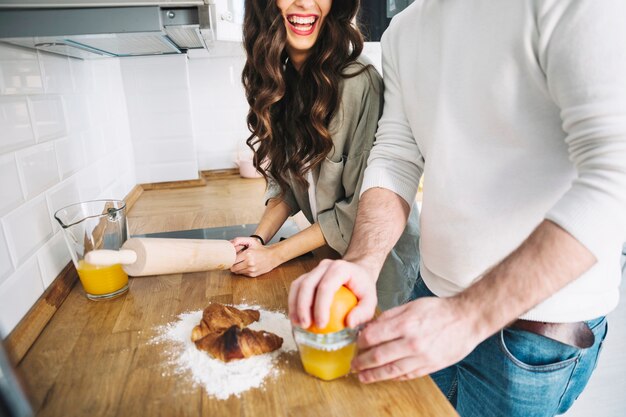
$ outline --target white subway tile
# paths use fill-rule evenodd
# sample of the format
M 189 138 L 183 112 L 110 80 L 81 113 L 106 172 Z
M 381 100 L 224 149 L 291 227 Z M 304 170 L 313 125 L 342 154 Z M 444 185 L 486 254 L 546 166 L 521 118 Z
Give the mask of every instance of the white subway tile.
M 84 158 L 83 145 L 80 134 L 73 134 L 65 138 L 55 141 L 55 149 L 57 161 L 62 179 L 66 179 L 84 166 Z
M 35 140 L 31 123 L 26 97 L 12 97 L 0 97 L 0 153 L 2 153 L 34 144 Z
M 8 247 L 5 238 L 3 229 L 0 224 L 0 286 L 8 277 L 11 272 L 13 272 L 13 265 Z
M 151 92 L 157 89 L 163 90 L 168 89 L 172 90 L 189 88 L 187 72 L 187 58 L 182 54 L 175 56 L 143 57 L 124 58 L 120 62 L 126 91 L 131 93 L 136 92 Z
M 26 198 L 29 199 L 39 194 L 59 181 L 58 166 L 53 143 L 44 143 L 21 150 L 16 153 L 18 166 L 24 186 Z
M 88 60 L 74 59 L 70 58 L 70 65 L 74 79 L 75 91 L 80 94 L 80 93 L 84 94 L 94 92 L 94 83 L 92 69 L 92 61 Z
M 123 186 L 119 180 L 115 180 L 108 188 L 103 191 L 99 197 L 99 199 L 104 199 L 121 200 L 127 195 L 123 191 Z
M 101 93 L 99 94 L 95 94 L 90 96 L 89 108 L 90 108 L 91 120 L 92 125 L 99 127 L 104 124 L 108 122 L 110 109 L 109 108 L 108 99 L 106 94 Z
M 111 73 L 110 61 L 108 58 L 103 60 L 92 61 L 92 71 L 94 82 L 94 91 L 98 94 L 106 93 L 110 91 L 112 87 L 113 83 L 110 73 Z
M 10 333 L 43 293 L 44 289 L 40 272 L 36 257 L 32 257 L 7 280 L 0 287 L 0 334 L 4 338 Z
M 63 236 L 63 232 L 59 231 L 38 251 L 37 255 L 42 276 L 44 287 L 47 288 L 71 260 L 70 253 Z
M 43 52 L 39 51 L 39 59 L 41 64 L 44 83 L 44 88 L 47 93 L 70 93 L 74 91 L 71 69 L 70 68 L 69 58 L 61 55 Z
M 64 98 L 67 120 L 67 130 L 72 133 L 80 132 L 87 129 L 92 125 L 91 121 L 88 102 L 88 96 L 84 94 L 67 94 L 62 98 Z
M 57 95 L 43 95 L 41 96 L 33 96 L 29 97 L 31 109 L 32 121 L 38 142 L 45 141 L 58 138 L 66 135 L 67 131 L 64 108 L 61 96 Z
M 191 111 L 189 93 L 188 89 L 174 90 L 162 90 L 156 89 L 150 93 L 128 94 L 127 103 L 130 110 L 135 111 L 141 111 L 142 113 L 154 115 L 156 117 L 160 116 L 162 117 L 172 113 L 180 113 L 189 114 Z
M 8 245 L 14 259 L 19 266 L 44 243 L 52 236 L 53 231 L 45 198 L 43 195 L 27 202 L 10 213 L 3 218 Z
M 137 183 L 151 183 L 160 182 L 179 181 L 197 179 L 198 177 L 198 168 L 197 161 L 195 160 L 192 162 L 188 162 L 168 164 L 143 165 L 139 165 L 136 167 Z
M 77 203 L 81 201 L 79 188 L 75 178 L 71 177 L 70 179 L 66 180 L 49 190 L 46 195 L 50 217 L 55 232 L 60 230 L 60 226 L 54 217 L 56 211 L 71 204 Z
M 83 142 L 83 146 L 85 151 L 85 164 L 92 164 L 97 161 L 106 154 L 106 150 L 103 138 L 102 128 L 94 128 L 84 132 L 80 135 Z
M 199 170 L 210 170 L 225 169 L 238 168 L 235 162 L 236 158 L 236 152 L 230 151 L 218 151 L 204 152 L 198 151 L 198 160 Z
M 80 192 L 81 201 L 86 201 L 96 199 L 101 192 L 99 174 L 96 164 L 90 164 L 78 172 L 74 177 L 77 181 Z
M 16 159 L 14 153 L 4 155 L 0 155 L 0 215 L 6 213 L 17 206 L 24 201 L 22 189 L 18 171 Z
M 136 162 L 141 165 L 182 162 L 194 160 L 196 156 L 195 148 L 193 138 L 186 138 L 182 137 L 172 140 L 148 141 L 139 142 L 138 140 L 134 144 L 137 150 L 135 157 Z
M 129 109 L 130 123 L 130 128 L 133 141 L 154 140 L 169 139 L 183 136 L 187 136 L 191 137 L 193 135 L 192 122 L 190 114 L 177 113 L 169 114 L 165 117 L 157 117 L 151 115 L 135 112 Z
M 122 170 L 122 168 L 118 163 L 117 157 L 117 153 L 112 153 L 100 159 L 97 163 L 98 175 L 100 182 L 100 188 L 103 190 L 109 188 L 113 183 L 119 174 Z
M 0 44 L 0 94 L 30 94 L 43 92 L 43 83 L 37 53 L 29 49 L 14 46 L 6 44 Z
M 133 171 L 127 171 L 120 176 L 120 180 L 122 187 L 122 193 L 124 197 L 126 197 L 134 187 L 137 183 L 135 179 L 134 169 L 133 167 Z

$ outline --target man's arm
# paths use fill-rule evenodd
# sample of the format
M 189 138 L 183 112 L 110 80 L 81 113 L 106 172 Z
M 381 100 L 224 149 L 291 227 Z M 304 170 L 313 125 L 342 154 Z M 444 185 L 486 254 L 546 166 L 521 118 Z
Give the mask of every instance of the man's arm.
M 359 337 L 359 348 L 362 353 L 352 363 L 362 382 L 372 382 L 389 379 L 411 379 L 434 372 L 460 360 L 472 351 L 475 346 L 513 320 L 577 278 L 595 263 L 595 258 L 584 246 L 563 229 L 549 221 L 543 221 L 523 244 L 489 272 L 480 281 L 452 298 L 423 298 L 383 313 L 378 319 L 366 327 Z
M 309 327 L 314 319 L 318 327 L 325 327 L 329 317 L 330 307 L 334 294 L 340 286 L 345 285 L 352 290 L 359 300 L 358 305 L 352 310 L 347 319 L 347 325 L 354 327 L 372 318 L 377 304 L 376 291 L 376 281 L 387 255 L 403 231 L 411 208 L 406 201 L 391 191 L 380 188 L 371 188 L 361 196 L 355 226 L 350 245 L 343 259 L 339 261 L 322 261 L 319 266 L 307 274 L 303 275 L 292 283 L 289 296 L 289 314 L 293 323 L 304 328 Z M 313 305 L 313 317 L 310 311 Z

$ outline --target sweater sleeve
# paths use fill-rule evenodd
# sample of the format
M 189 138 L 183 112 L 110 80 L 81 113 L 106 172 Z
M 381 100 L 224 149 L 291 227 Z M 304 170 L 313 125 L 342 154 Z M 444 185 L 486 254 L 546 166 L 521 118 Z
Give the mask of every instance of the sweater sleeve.
M 335 149 L 320 166 L 319 179 L 317 190 L 318 209 L 317 220 L 327 244 L 341 254 L 345 253 L 352 234 L 358 206 L 358 198 L 368 157 L 373 143 L 377 125 L 382 107 L 382 81 L 376 70 L 370 69 L 356 77 L 346 79 L 343 89 L 340 115 L 335 118 L 330 126 Z M 326 202 L 331 203 L 325 207 L 319 207 Z
M 540 43 L 546 48 L 538 53 L 546 75 L 549 92 L 560 109 L 566 145 L 578 175 L 571 186 L 548 212 L 546 218 L 560 225 L 585 246 L 599 259 L 603 251 L 617 251 L 626 237 L 626 23 L 626 2 L 622 0 L 609 0 L 598 3 L 591 1 L 569 1 L 558 11 L 556 7 L 547 10 L 539 21 Z
M 271 199 L 280 197 L 281 191 L 280 187 L 276 181 L 271 177 L 268 178 L 267 188 L 264 197 L 264 201 L 266 206 Z M 290 217 L 296 214 L 301 210 L 294 196 L 293 192 L 290 188 L 282 195 L 281 199 L 290 207 Z
M 418 147 L 405 113 L 403 103 L 403 91 L 396 61 L 397 45 L 406 43 L 398 41 L 401 35 L 392 21 L 392 26 L 384 33 L 381 41 L 383 74 L 385 90 L 384 97 L 384 110 L 377 129 L 376 139 L 368 160 L 368 165 L 364 178 L 361 194 L 370 188 L 378 187 L 389 189 L 403 198 L 411 206 L 415 198 L 424 166 L 424 159 Z

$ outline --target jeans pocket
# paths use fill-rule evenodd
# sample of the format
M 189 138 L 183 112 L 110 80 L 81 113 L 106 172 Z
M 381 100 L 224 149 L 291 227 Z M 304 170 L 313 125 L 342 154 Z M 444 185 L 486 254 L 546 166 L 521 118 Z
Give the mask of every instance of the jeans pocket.
M 500 347 L 505 355 L 516 367 L 533 372 L 551 372 L 563 369 L 576 362 L 580 357 L 582 350 L 527 331 L 512 329 L 503 329 L 500 333 Z

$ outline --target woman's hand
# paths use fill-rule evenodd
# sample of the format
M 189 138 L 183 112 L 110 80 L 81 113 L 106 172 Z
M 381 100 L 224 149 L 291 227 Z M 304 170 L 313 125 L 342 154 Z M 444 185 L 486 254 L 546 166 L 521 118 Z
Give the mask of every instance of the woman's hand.
M 235 262 L 230 269 L 232 273 L 254 277 L 264 274 L 269 272 L 282 263 L 278 257 L 275 250 L 270 246 L 263 246 L 258 239 L 251 237 L 239 237 L 230 241 L 235 247 L 237 254 Z

